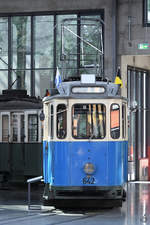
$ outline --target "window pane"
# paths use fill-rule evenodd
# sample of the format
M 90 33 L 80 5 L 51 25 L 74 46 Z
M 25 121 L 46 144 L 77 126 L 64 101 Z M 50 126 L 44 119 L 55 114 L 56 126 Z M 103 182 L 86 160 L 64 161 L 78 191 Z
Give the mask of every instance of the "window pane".
M 18 115 L 12 115 L 12 129 L 13 133 L 12 137 L 14 142 L 17 142 L 18 140 Z
M 67 75 L 70 76 L 74 75 L 74 72 L 76 75 L 77 63 L 77 37 L 73 34 L 74 32 L 77 36 L 77 20 L 66 20 L 69 19 L 76 19 L 77 17 L 78 16 L 73 14 L 71 15 L 61 15 L 57 16 L 57 45 L 56 43 L 57 51 L 57 60 L 56 58 L 58 67 L 63 67 L 64 71 L 67 68 L 71 68 L 73 69 L 68 71 L 71 72 Z M 62 46 L 62 50 L 64 50 L 64 55 L 61 56 L 61 31 L 62 23 L 64 23 L 64 32 Z M 65 58 L 65 65 L 62 65 L 62 61 L 59 59 L 64 56 Z M 61 72 L 63 73 L 63 71 Z M 63 76 L 63 74 L 61 75 Z
M 8 71 L 0 71 L 0 91 L 2 94 L 2 90 L 3 90 L 8 88 Z
M 57 137 L 60 139 L 64 139 L 66 137 L 67 133 L 67 123 L 66 119 L 67 117 L 66 106 L 63 104 L 61 104 L 57 106 Z
M 0 38 L 0 69 L 8 69 L 8 18 L 3 17 L 5 18 L 0 18 L 0 35 L 1 33 Z
M 106 135 L 106 109 L 105 105 L 101 104 L 75 104 L 72 110 L 73 122 L 73 137 L 77 138 L 78 139 L 84 138 L 95 139 L 103 139 Z
M 147 2 L 147 22 L 150 23 L 150 0 L 146 0 Z
M 118 139 L 120 136 L 120 108 L 118 104 L 113 104 L 111 105 L 110 116 L 110 127 L 111 137 L 114 139 Z
M 31 17 L 23 16 L 19 16 L 15 17 L 12 17 L 12 39 L 13 61 L 12 65 L 13 69 L 17 69 L 16 72 L 17 77 L 19 77 L 18 81 L 17 82 L 18 88 L 23 89 L 25 88 L 25 82 L 24 71 L 21 72 L 22 69 L 31 68 Z
M 36 16 L 35 19 L 35 68 L 48 68 L 52 67 L 53 69 L 53 52 L 54 40 L 53 36 L 54 32 L 54 17 L 52 16 Z
M 125 138 L 126 136 L 126 105 L 123 104 L 122 107 L 122 137 Z
M 52 89 L 53 83 L 53 70 L 35 70 L 35 95 L 37 96 L 44 97 L 46 92 L 46 89 L 50 90 L 51 87 Z
M 21 122 L 20 120 L 21 124 L 20 133 L 21 138 L 21 142 L 24 142 L 25 135 L 24 124 L 25 120 L 24 122 L 24 115 L 21 115 Z
M 28 141 L 30 142 L 34 142 L 38 141 L 38 116 L 36 115 L 29 115 L 28 118 Z
M 94 67 L 98 69 L 100 69 L 99 66 L 100 65 L 102 64 L 100 54 L 94 47 L 95 47 L 100 50 L 103 51 L 102 44 L 102 26 L 100 20 L 100 16 L 95 16 L 91 15 L 93 16 L 82 16 L 81 19 L 81 25 L 80 29 L 81 37 L 83 40 L 80 41 L 80 66 L 89 69 L 89 67 Z
M 53 140 L 54 132 L 54 123 L 53 125 L 54 121 L 54 112 L 53 105 L 51 105 L 51 124 L 50 122 L 51 126 L 50 129 L 51 133 L 51 137 Z
M 18 71 L 20 70 L 16 70 L 12 71 L 11 78 L 12 76 L 12 83 L 14 83 L 12 87 L 12 89 L 16 89 L 18 88 L 20 89 L 19 87 L 21 86 L 22 88 L 21 89 L 25 89 L 27 90 L 27 94 L 29 94 L 30 96 L 31 90 L 31 71 L 29 70 L 24 70 Z M 17 78 L 17 74 L 19 73 L 21 77 L 21 79 Z
M 4 142 L 8 142 L 9 140 L 9 119 L 8 115 L 2 115 L 2 141 Z

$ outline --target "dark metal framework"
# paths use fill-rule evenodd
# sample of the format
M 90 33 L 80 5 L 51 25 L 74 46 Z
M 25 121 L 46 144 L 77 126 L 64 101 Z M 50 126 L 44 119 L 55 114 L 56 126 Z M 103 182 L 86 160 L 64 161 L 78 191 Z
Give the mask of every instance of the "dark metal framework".
M 13 81 L 11 75 L 12 77 L 12 72 L 21 71 L 31 71 L 31 88 L 30 92 L 31 96 L 35 96 L 35 71 L 42 70 L 53 70 L 53 85 L 54 85 L 56 70 L 57 63 L 56 58 L 56 49 L 57 31 L 56 26 L 57 28 L 57 16 L 60 15 L 71 15 L 76 14 L 79 19 L 82 16 L 91 16 L 100 15 L 102 20 L 104 20 L 104 11 L 105 10 L 101 9 L 100 10 L 96 10 L 72 11 L 64 11 L 58 12 L 60 11 L 54 12 L 46 12 L 20 13 L 4 14 L 0 14 L 0 17 L 3 17 L 8 18 L 8 69 L 1 69 L 0 67 L 0 71 L 8 71 L 8 88 L 10 88 L 11 89 Z M 13 69 L 12 66 L 12 18 L 15 16 L 30 16 L 31 18 L 31 50 L 31 61 L 30 68 L 18 69 Z M 54 20 L 53 24 L 54 28 L 54 34 L 53 57 L 53 68 L 35 68 L 34 57 L 35 47 L 34 49 L 35 43 L 35 25 L 34 27 L 35 21 L 35 16 L 54 16 Z M 77 71 L 79 70 L 80 64 L 79 58 L 78 56 L 77 63 Z M 80 44 L 78 43 L 77 47 L 78 45 L 77 53 L 79 53 L 80 49 Z M 76 28 L 78 29 L 78 34 L 80 34 L 80 28 Z M 79 39 L 77 39 L 77 42 L 79 42 Z M 102 26 L 103 28 L 103 23 Z

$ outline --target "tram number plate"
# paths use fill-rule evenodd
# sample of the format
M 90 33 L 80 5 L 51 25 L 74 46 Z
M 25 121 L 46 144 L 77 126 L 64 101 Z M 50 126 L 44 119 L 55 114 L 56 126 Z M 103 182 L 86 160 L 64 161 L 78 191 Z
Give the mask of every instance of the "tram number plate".
M 94 184 L 95 182 L 95 178 L 93 177 L 84 177 L 83 180 L 83 184 Z

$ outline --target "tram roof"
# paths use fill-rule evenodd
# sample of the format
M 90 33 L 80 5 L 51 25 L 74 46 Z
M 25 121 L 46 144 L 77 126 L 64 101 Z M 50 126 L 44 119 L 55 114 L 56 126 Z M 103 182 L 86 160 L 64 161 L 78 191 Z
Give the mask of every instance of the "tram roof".
M 0 97 L 0 106 L 1 110 L 24 109 L 24 110 L 29 109 L 41 109 L 42 107 L 42 103 L 41 99 L 27 95 L 27 91 L 25 90 L 3 90 L 2 96 L 1 94 Z
M 59 92 L 61 93 L 57 94 L 59 93 L 50 96 L 44 97 L 43 102 L 52 100 L 53 99 L 122 99 L 127 100 L 127 99 L 119 95 L 118 94 L 119 86 L 113 83 L 109 82 L 97 82 L 89 84 L 84 84 L 79 81 L 74 81 L 72 82 L 62 82 Z

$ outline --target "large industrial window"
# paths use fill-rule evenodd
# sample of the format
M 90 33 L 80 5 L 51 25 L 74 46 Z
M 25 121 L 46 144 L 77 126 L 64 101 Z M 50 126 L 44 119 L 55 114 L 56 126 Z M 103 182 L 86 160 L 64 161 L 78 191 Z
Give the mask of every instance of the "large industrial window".
M 66 137 L 67 131 L 67 119 L 66 121 L 67 117 L 66 106 L 63 104 L 59 104 L 57 107 L 57 137 L 60 139 L 64 139 Z
M 150 0 L 144 0 L 144 23 L 147 27 L 148 26 L 150 25 Z
M 103 69 L 98 67 L 99 62 L 101 64 L 102 57 L 100 57 L 96 48 L 102 49 L 101 40 L 102 39 L 101 32 L 102 26 L 101 19 L 103 19 L 103 11 L 98 11 L 100 12 L 86 14 L 82 13 L 64 14 L 59 15 L 59 14 L 52 13 L 49 15 L 40 15 L 16 16 L 0 17 L 0 31 L 1 35 L 0 42 L 0 92 L 8 87 L 13 88 L 26 89 L 29 95 L 44 97 L 46 89 L 51 89 L 54 85 L 54 81 L 57 65 L 61 70 L 61 75 L 64 76 L 64 71 L 67 76 L 71 76 L 75 74 L 79 75 L 82 73 L 92 73 Z M 63 53 L 61 42 L 62 22 L 65 26 L 64 31 L 64 40 Z M 86 43 L 89 42 L 95 46 L 95 50 Z M 65 67 L 63 62 L 67 62 Z M 83 38 L 86 42 L 82 42 Z M 82 39 L 78 38 L 79 35 Z
M 74 138 L 81 139 L 103 139 L 106 135 L 106 109 L 105 105 L 101 104 L 75 104 L 72 109 L 72 134 Z

